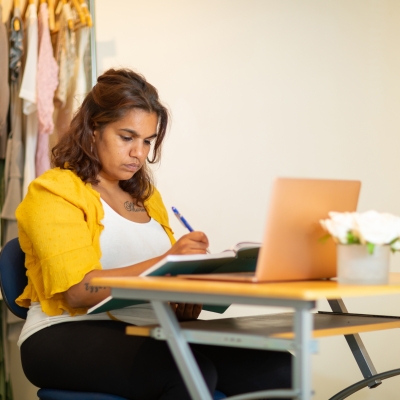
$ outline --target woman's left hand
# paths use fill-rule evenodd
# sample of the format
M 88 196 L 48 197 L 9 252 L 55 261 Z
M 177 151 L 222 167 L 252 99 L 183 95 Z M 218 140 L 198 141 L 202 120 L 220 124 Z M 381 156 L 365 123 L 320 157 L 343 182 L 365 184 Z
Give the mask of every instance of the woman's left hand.
M 200 314 L 202 309 L 202 305 L 198 304 L 178 303 L 170 303 L 170 305 L 175 313 L 177 317 L 178 320 L 181 321 L 193 320 L 197 319 Z

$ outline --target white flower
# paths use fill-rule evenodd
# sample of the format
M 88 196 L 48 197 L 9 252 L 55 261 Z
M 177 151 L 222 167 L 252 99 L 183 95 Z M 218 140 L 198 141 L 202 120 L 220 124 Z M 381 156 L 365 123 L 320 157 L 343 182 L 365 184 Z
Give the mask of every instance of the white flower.
M 400 251 L 400 240 L 398 240 L 391 245 L 391 249 L 394 251 Z
M 347 244 L 347 238 L 348 232 L 353 230 L 355 224 L 354 221 L 354 213 L 344 212 L 346 213 L 333 212 L 329 212 L 330 219 L 320 220 L 320 222 L 324 229 L 327 230 L 334 240 L 342 244 Z
M 354 230 L 355 235 L 359 237 L 361 243 L 371 243 L 377 245 L 381 245 L 388 244 L 400 236 L 400 218 L 387 213 L 379 213 L 372 210 L 364 213 L 354 214 L 355 225 Z
M 336 242 L 344 244 L 348 244 L 348 235 L 350 232 L 354 240 L 350 243 L 359 242 L 363 244 L 369 243 L 375 245 L 386 245 L 392 243 L 391 249 L 400 251 L 400 218 L 396 216 L 386 213 L 379 213 L 375 211 L 370 211 L 362 213 L 353 213 L 343 212 L 345 213 L 333 212 L 329 213 L 329 219 L 319 221 L 325 230 L 327 230 Z

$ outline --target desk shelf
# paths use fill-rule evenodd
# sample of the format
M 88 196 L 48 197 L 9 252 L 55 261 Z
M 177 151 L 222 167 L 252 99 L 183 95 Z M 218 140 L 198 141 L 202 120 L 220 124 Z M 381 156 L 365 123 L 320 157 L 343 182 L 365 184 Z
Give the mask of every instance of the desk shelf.
M 207 320 L 188 321 L 179 323 L 188 342 L 263 349 L 286 350 L 295 350 L 292 339 L 294 338 L 293 325 L 294 313 L 280 313 L 267 315 Z M 318 338 L 339 335 L 345 335 L 380 330 L 400 328 L 400 318 L 393 317 L 361 315 L 325 313 L 313 315 L 313 338 Z M 161 327 L 153 325 L 151 326 L 129 326 L 126 330 L 126 334 L 140 336 L 150 336 L 160 340 L 166 340 Z M 316 352 L 315 342 L 310 350 Z

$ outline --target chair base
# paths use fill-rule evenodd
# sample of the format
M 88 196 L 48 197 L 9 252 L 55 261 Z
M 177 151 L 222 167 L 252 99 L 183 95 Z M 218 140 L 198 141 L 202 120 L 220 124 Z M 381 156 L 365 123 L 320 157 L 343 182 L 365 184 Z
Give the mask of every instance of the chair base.
M 116 395 L 99 393 L 87 392 L 78 392 L 74 391 L 64 390 L 50 389 L 45 388 L 38 390 L 37 395 L 40 400 L 129 400 L 127 399 Z

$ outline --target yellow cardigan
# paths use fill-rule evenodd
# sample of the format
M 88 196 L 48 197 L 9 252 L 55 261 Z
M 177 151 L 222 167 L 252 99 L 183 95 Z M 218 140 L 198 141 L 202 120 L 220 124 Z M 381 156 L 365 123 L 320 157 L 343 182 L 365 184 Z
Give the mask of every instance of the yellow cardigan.
M 20 246 L 26 255 L 25 264 L 27 271 L 28 283 L 23 293 L 16 301 L 20 306 L 29 307 L 31 302 L 40 302 L 43 311 L 50 316 L 61 315 L 65 309 L 72 315 L 86 313 L 86 308 L 71 308 L 65 301 L 62 293 L 82 280 L 87 273 L 93 270 L 102 268 L 100 262 L 101 255 L 100 242 L 100 234 L 104 227 L 101 222 L 104 215 L 99 193 L 93 189 L 90 184 L 85 184 L 73 171 L 55 168 L 46 172 L 30 184 L 27 195 L 17 209 L 16 214 L 18 225 Z M 144 205 L 149 215 L 162 225 L 173 245 L 175 241 L 168 219 L 168 215 L 159 192 L 155 189 L 153 195 L 146 201 Z

